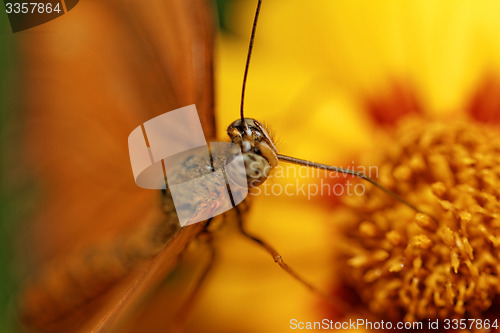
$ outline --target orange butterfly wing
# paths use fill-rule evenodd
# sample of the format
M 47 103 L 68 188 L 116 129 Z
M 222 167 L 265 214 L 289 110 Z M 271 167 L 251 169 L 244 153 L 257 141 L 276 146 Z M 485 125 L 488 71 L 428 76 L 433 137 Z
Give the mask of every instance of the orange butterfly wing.
M 27 241 L 30 245 L 29 260 L 42 269 L 48 260 L 64 257 L 76 249 L 90 246 L 98 240 L 152 221 L 161 218 L 157 192 L 140 189 L 135 184 L 131 172 L 126 138 L 135 127 L 154 116 L 190 104 L 196 104 L 207 139 L 214 138 L 215 126 L 213 107 L 212 39 L 213 35 L 211 10 L 206 0 L 172 0 L 158 1 L 107 0 L 98 2 L 81 2 L 67 15 L 18 35 L 23 63 L 23 74 L 25 99 L 26 135 L 25 147 L 30 166 L 38 180 L 43 195 Z M 108 299 L 96 299 L 82 307 L 71 311 L 70 315 L 50 323 L 51 330 L 65 331 L 86 321 L 93 313 L 98 320 L 111 314 L 114 307 L 109 305 L 99 311 L 95 306 L 101 304 L 113 304 L 122 297 L 125 290 L 133 294 L 134 288 L 126 285 L 107 295 Z M 168 246 L 158 260 L 164 260 L 162 277 L 173 267 L 176 256 L 196 234 L 201 224 L 183 230 Z M 139 281 L 130 276 L 130 281 Z

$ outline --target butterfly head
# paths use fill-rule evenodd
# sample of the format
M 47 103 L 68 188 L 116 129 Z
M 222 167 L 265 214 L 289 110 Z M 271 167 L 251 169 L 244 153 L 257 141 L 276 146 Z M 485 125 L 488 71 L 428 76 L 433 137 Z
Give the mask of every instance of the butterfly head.
M 248 183 L 250 187 L 260 186 L 268 177 L 271 169 L 275 167 L 278 163 L 277 150 L 266 128 L 261 123 L 254 119 L 250 118 L 245 118 L 243 123 L 240 118 L 229 125 L 227 132 L 233 143 L 240 146 L 243 155 Z

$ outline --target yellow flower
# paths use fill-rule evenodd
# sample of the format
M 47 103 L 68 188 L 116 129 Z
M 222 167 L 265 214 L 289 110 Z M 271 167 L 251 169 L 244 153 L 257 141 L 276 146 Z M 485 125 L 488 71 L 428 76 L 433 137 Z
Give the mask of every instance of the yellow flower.
M 360 316 L 391 315 L 410 319 L 428 316 L 415 301 L 418 284 L 402 283 L 403 296 L 393 297 L 390 283 L 380 278 L 380 290 L 370 285 L 381 271 L 373 267 L 373 260 L 392 259 L 387 268 L 403 280 L 439 258 L 439 269 L 449 269 L 442 276 L 474 271 L 471 256 L 488 258 L 478 245 L 494 245 L 498 237 L 487 222 L 472 215 L 469 197 L 447 183 L 439 155 L 435 179 L 427 175 L 415 180 L 413 167 L 420 167 L 419 160 L 411 164 L 398 146 L 415 147 L 418 136 L 439 127 L 437 133 L 458 133 L 463 123 L 449 128 L 438 123 L 444 119 L 496 121 L 499 58 L 498 2 L 485 0 L 480 5 L 466 1 L 334 1 L 264 0 L 247 90 L 246 116 L 265 122 L 277 133 L 280 153 L 345 167 L 362 164 L 361 151 L 369 151 L 374 158 L 367 160 L 384 170 L 380 181 L 438 217 L 438 226 L 370 188 L 365 196 L 339 207 L 331 195 L 317 196 L 310 193 L 323 181 L 330 185 L 351 179 L 324 177 L 319 173 L 301 174 L 292 166 L 280 169 L 259 189 L 246 220 L 248 229 L 276 247 L 287 263 L 308 281 L 327 293 L 343 285 L 347 276 L 362 302 L 352 302 L 353 310 L 333 313 L 320 299 L 278 268 L 269 255 L 234 231 L 234 217 L 222 222 L 227 226 L 214 235 L 218 261 L 185 324 L 188 332 L 284 332 L 296 324 L 330 319 L 335 322 Z M 27 311 L 41 327 L 57 330 L 95 323 L 87 317 L 97 311 L 96 320 L 109 319 L 132 330 L 167 327 L 202 269 L 205 248 L 194 242 L 182 259 L 183 265 L 166 277 L 183 247 L 203 225 L 183 230 L 154 262 L 156 270 L 139 269 L 138 274 L 154 272 L 138 287 L 129 279 L 112 290 L 108 288 L 124 271 L 108 263 L 125 258 L 109 250 L 135 240 L 136 227 L 145 228 L 162 219 L 156 193 L 139 190 L 131 179 L 125 138 L 139 123 L 191 101 L 205 101 L 199 109 L 207 129 L 211 129 L 209 64 L 204 42 L 208 37 L 203 7 L 190 7 L 186 1 L 116 1 L 82 3 L 66 16 L 17 35 L 23 61 L 22 88 L 26 98 L 26 139 L 30 171 L 39 176 L 43 202 L 33 213 L 35 220 L 25 241 L 24 266 L 41 266 L 28 293 Z M 218 139 L 226 138 L 225 127 L 237 118 L 246 51 L 256 0 L 235 3 L 228 16 L 234 35 L 220 34 L 217 46 Z M 451 308 L 450 299 L 464 300 L 464 279 L 457 279 L 458 290 L 436 284 L 430 290 L 437 293 L 435 304 L 445 304 L 443 315 L 454 315 L 464 310 L 480 315 L 488 306 L 497 279 L 488 278 L 482 294 L 472 300 L 479 305 L 464 304 Z M 468 222 L 469 214 L 481 234 L 465 237 L 451 223 L 456 216 Z M 474 121 L 472 128 L 485 136 L 480 140 L 491 157 L 495 133 Z M 421 251 L 409 265 L 396 259 L 407 243 Z M 373 250 L 373 259 L 334 249 L 348 240 L 352 251 Z M 404 127 L 394 130 L 402 116 L 413 116 L 407 131 L 417 134 L 409 139 Z M 452 251 L 439 257 L 428 251 L 434 243 L 444 252 L 447 244 Z M 145 303 L 120 308 L 126 295 Z M 494 212 L 496 202 L 490 192 L 483 201 Z M 333 232 L 342 221 L 346 226 L 342 234 Z M 368 247 L 364 242 L 370 237 L 377 238 Z M 207 80 L 198 83 L 194 71 Z M 411 229 L 397 223 L 401 220 L 411 224 Z M 338 300 L 347 300 L 344 294 L 335 293 Z M 463 167 L 465 175 L 475 168 Z M 383 298 L 390 294 L 392 303 Z M 487 181 L 495 185 L 494 176 Z
M 498 121 L 495 112 L 500 102 L 494 94 L 500 90 L 495 78 L 500 64 L 500 22 L 495 15 L 500 7 L 496 1 L 484 1 L 480 4 L 470 1 L 317 1 L 310 3 L 296 0 L 264 2 L 248 82 L 246 115 L 268 123 L 277 134 L 279 140 L 278 149 L 285 154 L 341 166 L 350 166 L 353 158 L 363 151 L 371 151 L 377 161 L 388 155 L 394 142 L 392 129 L 405 114 L 424 118 L 417 123 L 423 134 L 431 118 L 466 118 L 471 115 L 480 121 Z M 292 318 L 302 321 L 321 320 L 326 313 L 318 311 L 317 299 L 296 282 L 277 269 L 265 255 L 236 239 L 221 245 L 224 261 L 214 275 L 193 317 L 202 316 L 205 330 L 221 322 L 227 323 L 228 331 L 286 331 Z M 343 217 L 337 212 L 332 219 L 329 206 L 318 200 L 310 200 L 300 195 L 262 195 L 255 200 L 248 222 L 249 227 L 278 248 L 285 259 L 309 280 L 324 289 L 330 289 L 341 276 L 331 263 L 332 243 L 337 242 L 339 235 L 327 231 Z M 231 26 L 238 36 L 220 35 L 218 70 L 219 131 L 222 136 L 227 125 L 238 117 L 239 96 L 247 43 L 255 6 L 254 1 L 246 1 L 231 10 Z M 394 203 L 378 191 L 372 191 L 362 202 L 376 206 L 379 201 Z M 293 179 L 273 180 L 279 184 L 296 183 Z M 242 310 L 251 321 L 240 322 Z M 299 179 L 300 184 L 319 180 Z M 403 194 L 411 197 L 411 186 Z M 413 184 L 410 179 L 402 180 L 408 184 Z M 199 326 L 191 323 L 194 332 Z M 360 235 L 357 242 L 364 243 Z M 393 242 L 398 237 L 392 233 Z M 446 126 L 441 131 L 448 133 Z

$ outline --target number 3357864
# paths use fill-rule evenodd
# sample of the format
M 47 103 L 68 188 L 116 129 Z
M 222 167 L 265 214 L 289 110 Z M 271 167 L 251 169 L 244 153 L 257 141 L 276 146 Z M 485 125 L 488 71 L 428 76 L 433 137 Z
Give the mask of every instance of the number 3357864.
M 51 3 L 40 3 L 32 2 L 30 3 L 6 3 L 6 13 L 8 14 L 15 13 L 13 14 L 26 13 L 39 13 L 39 14 L 56 12 L 59 13 L 61 11 L 59 2 L 54 5 Z

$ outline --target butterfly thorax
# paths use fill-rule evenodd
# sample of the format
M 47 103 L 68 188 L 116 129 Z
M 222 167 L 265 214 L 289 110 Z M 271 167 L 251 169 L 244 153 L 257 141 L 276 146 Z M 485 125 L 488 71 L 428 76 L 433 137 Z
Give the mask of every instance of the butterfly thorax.
M 266 128 L 261 123 L 254 119 L 250 118 L 245 118 L 243 124 L 240 118 L 229 125 L 227 132 L 233 143 L 240 146 L 243 155 L 248 183 L 250 187 L 255 187 L 261 185 L 268 177 L 271 169 L 275 167 L 278 163 L 277 150 Z

